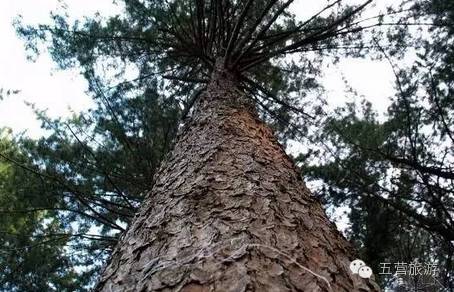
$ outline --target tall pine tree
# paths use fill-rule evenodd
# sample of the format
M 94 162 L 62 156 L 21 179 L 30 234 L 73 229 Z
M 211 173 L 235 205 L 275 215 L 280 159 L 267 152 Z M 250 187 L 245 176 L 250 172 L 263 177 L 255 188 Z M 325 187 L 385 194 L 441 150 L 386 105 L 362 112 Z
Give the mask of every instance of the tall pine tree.
M 184 108 L 182 115 L 183 119 L 174 147 L 153 180 L 153 186 L 142 205 L 138 214 L 118 244 L 97 286 L 97 290 L 142 291 L 169 289 L 190 291 L 297 290 L 326 291 L 379 290 L 373 282 L 352 274 L 347 265 L 355 256 L 350 246 L 327 219 L 319 202 L 310 195 L 295 167 L 280 146 L 269 127 L 258 119 L 258 114 L 269 113 L 276 124 L 285 125 L 288 119 L 312 118 L 297 101 L 301 92 L 316 85 L 312 75 L 317 71 L 310 59 L 310 51 L 328 50 L 357 41 L 358 33 L 364 29 L 356 20 L 358 15 L 371 1 L 352 7 L 341 6 L 339 1 L 329 4 L 318 13 L 300 22 L 287 10 L 294 1 L 231 1 L 227 0 L 199 1 L 124 1 L 126 15 L 106 19 L 96 18 L 71 25 L 62 16 L 54 15 L 54 24 L 35 27 L 19 27 L 20 34 L 27 39 L 30 48 L 35 49 L 36 40 L 51 38 L 50 52 L 62 68 L 79 65 L 90 83 L 90 89 L 102 96 L 102 83 L 112 80 L 98 78 L 103 66 L 111 73 L 124 64 L 126 71 L 131 63 L 139 69 L 137 78 L 125 82 L 131 94 L 143 91 L 157 82 L 161 93 L 169 99 L 176 98 Z

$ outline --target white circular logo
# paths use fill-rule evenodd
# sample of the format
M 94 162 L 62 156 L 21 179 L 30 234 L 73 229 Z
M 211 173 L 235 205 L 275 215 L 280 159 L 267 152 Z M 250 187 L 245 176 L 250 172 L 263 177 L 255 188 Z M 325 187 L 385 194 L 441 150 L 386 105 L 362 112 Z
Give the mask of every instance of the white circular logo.
M 361 278 L 370 278 L 372 275 L 372 269 L 370 267 L 366 266 L 362 266 L 359 270 L 358 273 Z
M 364 261 L 360 260 L 361 259 L 356 259 L 350 263 L 350 270 L 351 270 L 353 274 L 358 274 L 360 268 L 364 266 L 366 266 L 365 265 Z

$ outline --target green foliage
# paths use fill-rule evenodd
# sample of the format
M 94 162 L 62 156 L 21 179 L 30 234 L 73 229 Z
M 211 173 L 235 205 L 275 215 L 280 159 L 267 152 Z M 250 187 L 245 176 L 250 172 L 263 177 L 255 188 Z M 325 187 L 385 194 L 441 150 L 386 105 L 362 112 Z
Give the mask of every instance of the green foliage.
M 64 13 L 52 15 L 52 23 L 33 27 L 16 22 L 17 32 L 24 40 L 31 57 L 45 47 L 61 70 L 76 66 L 88 81 L 89 91 L 96 105 L 92 110 L 79 114 L 68 120 L 50 120 L 44 112 L 35 111 L 50 135 L 36 141 L 20 137 L 15 143 L 27 160 L 25 169 L 39 181 L 40 185 L 27 184 L 33 195 L 23 201 L 43 211 L 30 213 L 27 206 L 11 206 L 11 211 L 44 216 L 38 222 L 48 228 L 39 233 L 46 235 L 65 233 L 64 237 L 32 247 L 33 252 L 41 252 L 47 247 L 52 248 L 54 256 L 72 254 L 66 262 L 68 274 L 77 267 L 85 273 L 70 274 L 79 280 L 79 287 L 89 286 L 120 234 L 127 226 L 144 196 L 152 186 L 154 176 L 162 159 L 170 148 L 181 119 L 189 115 L 196 98 L 206 86 L 216 61 L 222 57 L 226 67 L 237 75 L 242 89 L 255 101 L 261 115 L 278 131 L 281 141 L 305 133 L 304 123 L 317 103 L 300 97 L 321 94 L 317 78 L 322 62 L 321 53 L 316 53 L 318 48 L 333 46 L 352 39 L 351 34 L 362 30 L 352 22 L 365 5 L 357 7 L 346 7 L 338 2 L 325 7 L 324 12 L 304 21 L 297 21 L 287 8 L 294 1 L 187 1 L 153 1 L 125 0 L 123 14 L 107 18 L 99 16 L 70 23 Z M 8 281 L 8 288 L 21 289 L 26 282 L 17 277 Z M 315 54 L 289 59 L 287 55 L 308 50 Z M 67 281 L 63 273 L 60 279 L 54 279 L 48 283 L 62 290 L 57 281 Z M 23 167 L 23 161 L 10 160 L 14 167 Z M 7 252 L 9 258 L 14 259 L 18 254 Z M 38 271 L 30 275 L 39 277 Z M 25 240 L 34 239 L 28 235 Z
M 339 1 L 328 3 L 324 9 L 312 17 L 299 21 L 287 10 L 294 1 L 263 0 L 247 1 L 222 0 L 210 1 L 190 1 L 186 0 L 156 1 L 124 0 L 124 13 L 108 18 L 96 17 L 70 23 L 64 15 L 52 15 L 53 23 L 34 27 L 23 25 L 20 21 L 16 24 L 19 35 L 26 41 L 26 47 L 33 53 L 38 53 L 42 43 L 46 44 L 49 52 L 61 69 L 77 66 L 90 83 L 90 91 L 99 93 L 98 85 L 115 88 L 119 84 L 126 85 L 131 92 L 144 91 L 150 82 L 157 82 L 159 95 L 177 100 L 188 112 L 193 104 L 192 96 L 196 96 L 205 88 L 216 60 L 223 57 L 226 67 L 237 75 L 243 89 L 256 103 L 262 115 L 280 132 L 295 135 L 295 131 L 290 124 L 297 124 L 300 132 L 305 133 L 304 121 L 317 104 L 301 97 L 320 94 L 318 80 L 323 56 L 347 44 L 355 48 L 361 48 L 360 32 L 364 29 L 355 21 L 359 13 L 371 1 L 367 1 L 362 5 L 353 7 L 344 5 Z M 287 56 L 297 53 L 305 53 L 293 59 Z
M 84 277 L 74 271 L 72 259 L 64 250 L 69 238 L 63 234 L 63 230 L 51 209 L 46 210 L 49 206 L 43 193 L 42 181 L 37 177 L 11 161 L 20 162 L 25 167 L 30 167 L 31 161 L 19 149 L 9 135 L 5 135 L 6 131 L 2 131 L 0 137 L 0 152 L 2 156 L 0 160 L 0 247 L 0 291 L 79 291 L 84 284 Z M 4 154 L 9 160 L 3 159 Z
M 452 222 L 449 216 L 453 204 L 452 182 L 445 176 L 452 172 L 452 120 L 453 8 L 449 1 L 403 1 L 410 9 L 388 11 L 398 25 L 390 26 L 385 15 L 373 16 L 374 23 L 365 25 L 358 15 L 371 1 L 358 6 L 346 6 L 337 1 L 328 4 L 321 12 L 306 20 L 299 20 L 287 10 L 293 1 L 261 0 L 252 1 L 218 0 L 210 1 L 188 0 L 158 1 L 124 0 L 123 14 L 107 18 L 100 16 L 70 23 L 64 13 L 52 15 L 52 23 L 33 27 L 17 23 L 17 30 L 32 54 L 37 54 L 43 43 L 60 69 L 77 67 L 89 83 L 89 93 L 95 102 L 93 109 L 66 120 L 50 120 L 44 112 L 35 111 L 50 135 L 36 141 L 18 137 L 0 152 L 2 158 L 0 199 L 5 202 L 3 228 L 21 235 L 5 237 L 5 248 L 0 259 L 3 265 L 2 289 L 24 291 L 45 290 L 70 291 L 89 287 L 103 262 L 130 221 L 141 201 L 151 187 L 160 163 L 171 147 L 181 119 L 189 115 L 196 99 L 209 81 L 215 63 L 223 60 L 225 67 L 238 76 L 240 89 L 253 99 L 262 118 L 274 128 L 282 142 L 304 138 L 323 145 L 322 150 L 313 148 L 300 157 L 304 173 L 324 181 L 319 194 L 326 204 L 336 206 L 347 205 L 351 208 L 349 236 L 360 249 L 363 258 L 377 271 L 380 262 L 398 259 L 410 261 L 416 257 L 443 264 L 447 271 L 443 283 L 449 283 L 453 275 L 449 273 L 452 256 Z M 385 121 L 379 121 L 370 104 L 362 103 L 361 110 L 349 104 L 325 118 L 319 78 L 323 64 L 337 61 L 342 56 L 363 56 L 371 54 L 389 59 L 401 57 L 416 43 L 419 60 L 410 68 L 396 71 L 398 95 L 394 98 Z M 434 23 L 417 37 L 408 22 L 428 20 Z M 311 125 L 320 126 L 326 118 L 326 123 L 312 136 L 308 135 Z M 385 47 L 376 40 L 385 37 L 390 41 Z M 360 33 L 375 27 L 374 34 L 365 36 Z M 45 264 L 37 265 L 45 253 Z
M 49 135 L 36 141 L 23 137 L 18 137 L 13 141 L 7 141 L 10 148 L 2 148 L 0 154 L 3 159 L 2 170 L 5 174 L 4 183 L 0 191 L 5 202 L 0 209 L 5 225 L 21 233 L 5 237 L 8 243 L 2 251 L 5 278 L 0 281 L 2 290 L 35 291 L 41 289 L 52 291 L 75 291 L 91 285 L 102 264 L 115 244 L 119 235 L 130 221 L 143 197 L 153 184 L 153 177 L 161 161 L 171 146 L 171 142 L 176 133 L 180 111 L 179 105 L 170 99 L 162 100 L 150 86 L 144 93 L 126 98 L 127 90 L 123 87 L 111 93 L 109 99 L 95 99 L 96 106 L 87 112 L 78 114 L 67 120 L 51 120 L 41 111 L 35 111 Z M 15 155 L 11 149 L 15 149 L 22 155 Z
M 323 181 L 318 194 L 328 203 L 351 208 L 349 217 L 351 225 L 347 234 L 360 249 L 364 260 L 372 265 L 375 271 L 380 271 L 379 263 L 410 262 L 417 258 L 421 262 L 438 264 L 440 271 L 437 287 L 442 284 L 447 291 L 454 288 L 454 276 L 452 272 L 454 229 L 454 195 L 453 182 L 454 178 L 453 123 L 454 119 L 453 98 L 453 41 L 454 7 L 450 1 L 420 1 L 408 1 L 409 10 L 395 18 L 396 23 L 406 24 L 404 29 L 400 27 L 388 29 L 388 42 L 393 45 L 386 47 L 377 42 L 378 53 L 392 66 L 396 79 L 396 94 L 384 120 L 378 119 L 367 104 L 358 109 L 353 103 L 337 110 L 327 121 L 323 129 L 311 138 L 331 149 L 317 154 L 317 158 L 326 154 L 326 158 L 321 164 L 315 165 L 306 160 L 303 168 L 312 178 Z M 396 65 L 404 52 L 415 51 L 417 60 L 412 65 L 400 68 Z M 381 280 L 389 286 L 396 278 L 382 276 Z M 419 26 L 417 30 L 410 29 L 410 23 Z M 417 48 L 402 50 L 406 46 L 410 47 L 416 43 Z M 397 10 L 403 11 L 403 6 Z
M 387 122 L 379 122 L 370 112 L 370 107 L 366 106 L 360 110 L 351 105 L 337 112 L 315 139 L 329 145 L 336 145 L 326 155 L 326 160 L 320 164 L 312 165 L 307 163 L 312 160 L 304 156 L 303 172 L 315 179 L 320 179 L 324 182 L 317 192 L 327 205 L 348 206 L 350 210 L 350 227 L 347 231 L 347 235 L 359 248 L 363 259 L 371 265 L 375 271 L 380 271 L 380 263 L 410 262 L 417 258 L 422 262 L 436 262 L 440 267 L 444 284 L 449 283 L 450 272 L 452 229 L 449 218 L 445 211 L 451 209 L 453 205 L 452 191 L 448 185 L 439 182 L 443 179 L 406 161 L 397 160 L 399 154 L 408 151 L 410 143 L 406 143 L 406 124 L 400 121 L 401 115 L 389 115 Z M 429 138 L 418 143 L 418 157 L 441 158 L 428 144 Z M 442 205 L 436 204 L 439 198 L 444 201 Z M 325 154 L 316 153 L 316 158 Z M 392 280 L 383 277 L 383 281 Z

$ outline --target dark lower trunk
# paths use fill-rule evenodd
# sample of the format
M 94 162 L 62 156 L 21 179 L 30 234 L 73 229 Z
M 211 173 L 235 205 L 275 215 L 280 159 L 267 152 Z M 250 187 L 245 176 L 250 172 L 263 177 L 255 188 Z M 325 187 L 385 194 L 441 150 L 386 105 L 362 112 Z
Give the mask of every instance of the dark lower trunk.
M 351 247 L 327 218 L 319 202 L 314 199 L 304 184 L 292 162 L 276 140 L 271 130 L 257 118 L 252 107 L 244 96 L 237 88 L 234 78 L 218 69 L 214 74 L 206 92 L 201 95 L 191 119 L 178 136 L 174 149 L 164 163 L 153 188 L 127 232 L 122 238 L 103 274 L 96 291 L 378 291 L 373 282 L 352 274 L 349 269 L 349 262 L 353 260 Z

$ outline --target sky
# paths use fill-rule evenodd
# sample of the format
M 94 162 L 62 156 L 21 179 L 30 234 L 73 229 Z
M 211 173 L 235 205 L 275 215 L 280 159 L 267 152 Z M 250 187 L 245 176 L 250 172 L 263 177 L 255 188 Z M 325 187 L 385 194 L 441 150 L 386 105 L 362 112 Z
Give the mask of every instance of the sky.
M 76 112 L 87 109 L 92 105 L 90 97 L 86 94 L 87 82 L 79 75 L 77 70 L 68 70 L 64 71 L 58 70 L 48 54 L 44 53 L 34 62 L 28 61 L 23 41 L 18 38 L 12 23 L 21 14 L 24 23 L 31 24 L 44 23 L 48 22 L 50 11 L 55 11 L 62 7 L 62 2 L 57 0 L 41 0 L 37 1 L 29 0 L 1 0 L 0 5 L 0 34 L 3 42 L 0 48 L 0 88 L 20 90 L 19 94 L 4 98 L 6 99 L 0 102 L 0 127 L 10 127 L 15 134 L 27 130 L 27 135 L 36 138 L 44 133 L 40 128 L 40 124 L 36 119 L 31 107 L 24 102 L 35 104 L 37 109 L 46 110 L 51 117 L 68 116 L 72 113 L 70 109 Z M 115 14 L 119 10 L 113 5 L 111 0 L 69 0 L 67 3 L 70 16 L 76 18 L 93 15 L 97 10 L 104 14 Z
M 114 14 L 120 11 L 118 7 L 112 4 L 112 0 L 68 0 L 64 3 L 60 0 L 40 0 L 38 5 L 34 0 L 1 0 L 0 5 L 0 34 L 2 38 L 2 46 L 0 46 L 0 88 L 20 90 L 17 95 L 11 96 L 0 102 L 0 127 L 10 127 L 15 133 L 26 131 L 27 135 L 37 138 L 45 133 L 40 129 L 40 124 L 36 119 L 32 110 L 25 102 L 35 104 L 37 109 L 44 110 L 52 117 L 69 116 L 72 110 L 76 112 L 87 109 L 92 105 L 90 97 L 86 94 L 87 84 L 83 77 L 79 75 L 77 70 L 59 71 L 47 53 L 41 54 L 35 62 L 27 60 L 23 42 L 17 37 L 12 23 L 21 14 L 23 22 L 29 24 L 46 23 L 49 19 L 49 13 L 61 9 L 62 5 L 67 5 L 67 10 L 74 19 L 92 15 L 97 11 L 106 16 Z M 345 102 L 343 75 L 350 85 L 367 99 L 371 101 L 379 112 L 383 112 L 389 103 L 387 99 L 393 92 L 393 77 L 389 65 L 384 62 L 354 59 L 342 60 L 337 66 L 332 66 L 325 72 L 324 85 L 328 91 L 329 101 L 332 106 L 341 105 Z M 326 1 L 297 0 L 291 8 L 303 19 L 319 9 L 316 5 Z M 391 0 L 376 0 L 380 7 Z
M 0 128 L 4 127 L 11 128 L 15 134 L 23 132 L 33 138 L 37 138 L 45 134 L 28 103 L 34 104 L 37 109 L 46 110 L 48 115 L 53 118 L 70 116 L 72 111 L 79 112 L 88 109 L 93 105 L 87 91 L 87 83 L 77 70 L 58 70 L 46 52 L 42 54 L 33 62 L 29 61 L 22 40 L 18 39 L 12 23 L 20 14 L 25 24 L 49 23 L 49 12 L 59 10 L 63 5 L 67 6 L 69 15 L 74 19 L 91 16 L 98 11 L 104 16 L 114 15 L 120 11 L 119 7 L 113 5 L 112 0 L 68 0 L 64 3 L 60 0 L 0 0 L 0 34 L 3 42 L 0 48 L 0 88 L 20 90 L 18 94 L 7 97 L 0 103 Z M 323 77 L 323 83 L 327 91 L 328 100 L 331 107 L 339 106 L 349 99 L 344 91 L 345 87 L 343 78 L 362 96 L 371 102 L 378 112 L 384 112 L 389 104 L 388 98 L 393 94 L 394 78 L 389 64 L 385 62 L 349 58 L 329 67 Z M 327 1 L 296 0 L 291 8 L 299 18 L 304 19 L 321 9 L 317 5 L 324 5 Z M 385 5 L 391 3 L 391 0 L 375 0 L 377 8 L 373 9 L 372 14 Z M 342 222 L 342 212 L 346 210 L 339 209 L 336 216 L 341 218 L 337 225 L 345 227 L 348 222 Z M 298 151 L 297 147 L 290 147 L 290 151 Z M 363 2 L 356 0 L 348 0 L 357 3 Z

